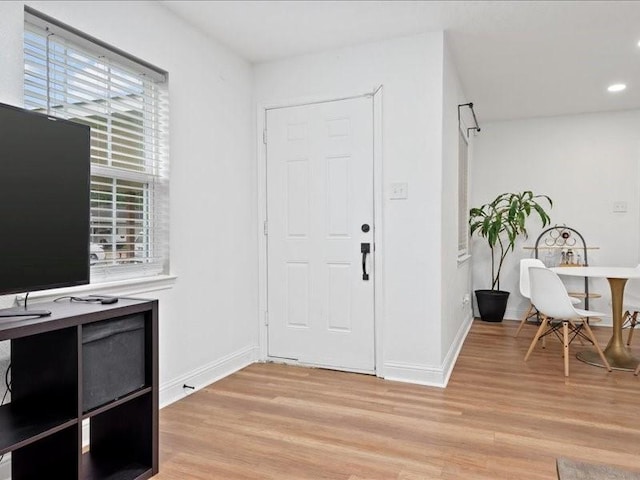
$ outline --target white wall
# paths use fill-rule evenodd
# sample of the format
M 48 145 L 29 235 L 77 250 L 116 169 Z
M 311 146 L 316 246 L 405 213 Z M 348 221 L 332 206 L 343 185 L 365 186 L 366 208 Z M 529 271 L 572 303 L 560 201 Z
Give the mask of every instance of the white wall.
M 469 298 L 471 290 L 470 262 L 468 259 L 458 263 L 458 162 L 459 148 L 458 105 L 467 102 L 454 62 L 445 43 L 444 67 L 443 122 L 442 215 L 442 247 L 441 251 L 442 273 L 442 312 L 441 361 L 450 364 L 454 362 L 462 342 L 470 326 L 472 318 L 471 303 L 464 298 Z M 463 124 L 467 118 L 466 111 L 460 116 Z M 470 145 L 474 140 L 472 135 Z
M 476 206 L 491 200 L 500 192 L 528 190 L 549 195 L 555 204 L 549 212 L 553 224 L 566 224 L 581 232 L 589 245 L 601 247 L 588 253 L 590 265 L 635 266 L 639 261 L 640 234 L 640 110 L 622 112 L 578 115 L 499 122 L 482 124 L 482 132 L 476 138 L 472 168 L 472 187 L 471 204 Z M 528 305 L 518 293 L 518 263 L 520 258 L 530 256 L 532 252 L 521 249 L 523 245 L 532 245 L 541 230 L 538 219 L 531 224 L 529 240 L 519 241 L 515 251 L 505 263 L 501 288 L 511 291 L 506 318 L 519 318 Z M 473 251 L 473 288 L 489 288 L 488 247 L 474 240 Z M 590 290 L 605 294 L 602 300 L 592 302 L 591 308 L 610 312 L 609 288 L 605 280 L 591 280 Z M 627 201 L 628 213 L 613 213 L 613 201 Z
M 253 360 L 258 352 L 257 260 L 254 141 L 252 133 L 253 113 L 251 102 L 252 70 L 248 63 L 180 20 L 156 2 L 29 2 L 30 6 L 97 38 L 168 71 L 171 108 L 170 125 L 171 193 L 171 274 L 178 276 L 174 288 L 143 294 L 160 299 L 160 366 L 161 402 L 165 403 L 182 395 L 181 385 L 185 382 L 198 386 Z M 22 60 L 23 2 L 0 2 L 0 102 L 22 105 Z M 129 294 L 139 293 L 134 286 L 126 289 Z
M 441 324 L 442 320 L 441 249 L 442 133 L 443 33 L 433 33 L 363 45 L 257 65 L 255 69 L 255 95 L 257 106 L 313 98 L 336 98 L 373 91 L 376 86 L 384 85 L 382 112 L 383 202 L 383 252 L 379 252 L 384 262 L 384 311 L 376 313 L 382 318 L 383 354 L 383 376 L 388 377 L 435 384 L 442 380 Z M 390 183 L 408 182 L 408 200 L 389 200 L 387 194 Z

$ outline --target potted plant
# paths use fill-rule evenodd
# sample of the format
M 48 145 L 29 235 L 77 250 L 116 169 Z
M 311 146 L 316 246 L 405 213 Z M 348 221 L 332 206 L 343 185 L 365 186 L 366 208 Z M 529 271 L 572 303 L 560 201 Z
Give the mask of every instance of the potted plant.
M 539 201 L 548 202 L 550 208 L 553 204 L 551 200 L 547 195 L 535 195 L 530 191 L 525 191 L 521 193 L 504 193 L 499 195 L 491 202 L 476 208 L 471 208 L 469 222 L 471 236 L 475 231 L 481 237 L 486 239 L 491 252 L 491 289 L 475 291 L 478 307 L 482 320 L 498 322 L 502 320 L 506 309 L 507 301 L 510 292 L 500 290 L 500 277 L 505 258 L 509 252 L 514 250 L 516 239 L 520 236 L 527 236 L 526 220 L 534 211 L 539 216 L 543 227 L 550 223 L 550 218 Z

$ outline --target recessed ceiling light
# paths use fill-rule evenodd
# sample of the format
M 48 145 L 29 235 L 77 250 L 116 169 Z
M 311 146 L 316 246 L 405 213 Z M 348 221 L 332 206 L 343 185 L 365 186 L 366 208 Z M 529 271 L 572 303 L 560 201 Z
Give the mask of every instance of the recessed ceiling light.
M 626 89 L 626 85 L 624 84 L 618 83 L 620 84 L 613 84 L 611 85 L 606 89 L 610 92 L 618 92 L 622 91 Z

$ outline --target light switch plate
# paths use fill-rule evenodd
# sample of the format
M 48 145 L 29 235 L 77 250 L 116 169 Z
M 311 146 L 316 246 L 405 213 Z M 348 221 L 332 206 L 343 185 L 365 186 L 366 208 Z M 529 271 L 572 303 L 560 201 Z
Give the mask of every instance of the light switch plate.
M 408 183 L 404 182 L 402 183 L 392 183 L 390 186 L 390 192 L 389 199 L 408 199 Z

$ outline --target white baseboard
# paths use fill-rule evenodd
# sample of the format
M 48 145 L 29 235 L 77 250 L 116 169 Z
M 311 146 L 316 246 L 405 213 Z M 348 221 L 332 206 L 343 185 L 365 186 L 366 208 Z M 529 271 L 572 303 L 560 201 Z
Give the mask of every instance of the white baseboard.
M 462 323 L 444 359 L 442 365 L 438 366 L 420 365 L 397 362 L 385 362 L 383 367 L 384 371 L 382 376 L 387 380 L 391 380 L 428 386 L 433 386 L 442 388 L 446 387 L 452 371 L 465 339 L 472 325 L 473 318 L 470 314 Z
M 471 312 L 468 317 L 463 321 L 458 331 L 454 340 L 451 345 L 443 362 L 444 386 L 446 387 L 456 362 L 468 333 L 471 328 L 473 321 L 473 317 Z
M 190 394 L 211 384 L 259 360 L 260 350 L 259 346 L 251 346 L 233 353 L 211 363 L 198 368 L 166 383 L 161 385 L 159 391 L 159 399 L 160 409 L 183 398 Z M 194 390 L 182 388 L 186 384 L 196 387 Z
M 445 388 L 444 380 L 445 376 L 442 368 L 434 366 L 420 365 L 397 362 L 385 362 L 384 365 L 383 379 L 387 380 Z

